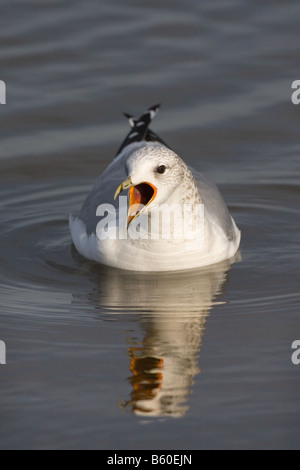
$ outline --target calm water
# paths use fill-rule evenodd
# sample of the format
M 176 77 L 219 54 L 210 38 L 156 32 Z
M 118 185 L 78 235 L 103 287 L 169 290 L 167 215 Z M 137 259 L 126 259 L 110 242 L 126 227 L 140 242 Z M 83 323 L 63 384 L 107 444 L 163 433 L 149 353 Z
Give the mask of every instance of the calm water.
M 299 1 L 193 0 L 158 1 L 114 0 L 100 2 L 30 1 L 3 1 L 0 23 L 0 78 L 7 84 L 7 105 L 0 107 L 1 138 L 0 161 L 1 186 L 0 317 L 0 339 L 6 342 L 8 364 L 0 367 L 0 447 L 7 448 L 191 449 L 212 448 L 300 448 L 300 368 L 291 363 L 291 343 L 300 338 L 299 249 L 300 212 L 299 201 L 300 108 L 291 104 L 291 83 L 300 78 Z M 188 162 L 217 182 L 243 234 L 241 259 L 231 267 L 225 264 L 208 270 L 160 276 L 130 274 L 87 263 L 72 249 L 68 226 L 68 213 L 77 211 L 96 178 L 110 162 L 128 129 L 120 112 L 138 113 L 160 100 L 164 107 L 152 127 Z

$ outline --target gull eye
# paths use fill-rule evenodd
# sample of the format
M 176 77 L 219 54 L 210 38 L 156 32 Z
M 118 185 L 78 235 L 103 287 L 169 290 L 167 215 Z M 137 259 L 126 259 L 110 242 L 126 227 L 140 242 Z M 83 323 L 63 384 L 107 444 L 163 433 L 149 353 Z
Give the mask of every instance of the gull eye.
M 166 169 L 166 166 L 164 165 L 160 165 L 159 167 L 158 165 L 157 172 L 157 173 L 161 174 L 165 173 Z

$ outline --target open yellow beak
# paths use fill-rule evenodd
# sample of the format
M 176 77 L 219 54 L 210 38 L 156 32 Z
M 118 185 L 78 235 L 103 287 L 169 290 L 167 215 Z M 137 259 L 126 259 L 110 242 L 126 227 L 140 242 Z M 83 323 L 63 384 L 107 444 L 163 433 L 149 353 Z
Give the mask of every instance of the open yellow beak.
M 125 190 L 129 189 L 129 201 L 128 222 L 128 226 L 136 218 L 140 215 L 142 210 L 152 202 L 155 198 L 157 194 L 157 189 L 154 185 L 145 182 L 135 185 L 132 182 L 131 177 L 130 177 L 122 183 L 118 188 L 115 194 L 114 199 L 115 199 Z
M 114 200 L 116 200 L 119 195 L 120 194 L 124 191 L 128 189 L 129 189 L 134 186 L 132 182 L 131 177 L 128 178 L 128 179 L 121 184 L 119 186 L 114 196 Z

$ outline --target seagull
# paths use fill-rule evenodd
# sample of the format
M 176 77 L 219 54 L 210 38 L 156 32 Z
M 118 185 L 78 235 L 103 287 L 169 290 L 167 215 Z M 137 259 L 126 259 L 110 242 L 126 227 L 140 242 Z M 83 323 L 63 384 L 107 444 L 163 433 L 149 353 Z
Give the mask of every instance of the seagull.
M 100 177 L 84 202 L 79 215 L 70 215 L 69 224 L 73 242 L 78 252 L 88 260 L 128 271 L 160 272 L 189 270 L 209 266 L 233 258 L 240 248 L 241 235 L 217 187 L 203 175 L 185 163 L 149 126 L 159 110 L 160 105 L 150 107 L 139 119 L 126 113 L 131 129 L 112 162 Z

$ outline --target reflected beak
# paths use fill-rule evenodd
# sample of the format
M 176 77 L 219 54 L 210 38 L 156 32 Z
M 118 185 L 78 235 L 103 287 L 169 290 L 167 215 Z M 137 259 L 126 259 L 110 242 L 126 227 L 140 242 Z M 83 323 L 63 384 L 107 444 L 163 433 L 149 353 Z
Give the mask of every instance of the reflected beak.
M 141 213 L 155 198 L 157 194 L 157 188 L 153 185 L 149 183 L 144 182 L 137 185 L 133 185 L 131 177 L 130 177 L 122 183 L 118 188 L 115 194 L 114 199 L 115 199 L 125 190 L 129 189 L 129 202 L 128 221 L 127 228 L 131 222 L 138 217 Z

